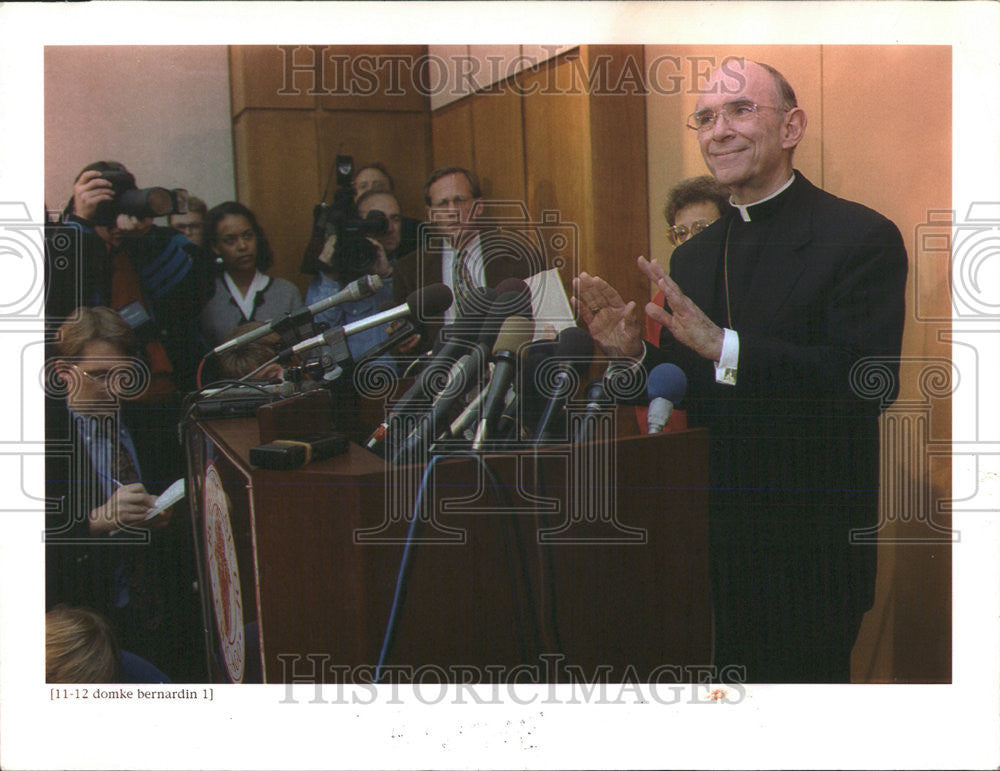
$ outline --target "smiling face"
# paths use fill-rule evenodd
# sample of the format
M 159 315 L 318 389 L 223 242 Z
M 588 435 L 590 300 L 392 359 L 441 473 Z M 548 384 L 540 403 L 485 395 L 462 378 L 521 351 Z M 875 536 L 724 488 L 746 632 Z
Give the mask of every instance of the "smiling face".
M 772 75 L 754 62 L 744 61 L 739 63 L 730 63 L 711 74 L 708 91 L 698 99 L 696 110 L 722 110 L 724 106 L 757 105 L 759 110 L 744 120 L 732 121 L 720 115 L 710 129 L 698 133 L 700 148 L 707 166 L 718 181 L 729 188 L 736 203 L 749 204 L 766 197 L 782 186 L 792 175 L 792 152 L 802 138 L 806 123 L 804 112 L 798 107 L 785 112 Z
M 231 274 L 250 273 L 256 270 L 257 246 L 257 237 L 250 221 L 246 216 L 239 214 L 230 214 L 223 217 L 218 224 L 212 250 L 222 258 L 224 269 Z

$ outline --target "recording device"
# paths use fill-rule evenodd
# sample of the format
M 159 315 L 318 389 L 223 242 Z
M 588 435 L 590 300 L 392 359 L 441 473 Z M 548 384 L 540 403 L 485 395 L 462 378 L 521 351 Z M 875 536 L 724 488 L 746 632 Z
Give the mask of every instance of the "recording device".
M 299 468 L 311 462 L 328 458 L 348 451 L 348 435 L 338 432 L 324 434 L 313 434 L 293 440 L 277 440 L 251 448 L 249 452 L 250 463 L 257 467 L 276 470 L 289 470 Z
M 321 270 L 328 270 L 336 273 L 341 280 L 348 281 L 370 272 L 377 257 L 377 248 L 366 239 L 387 233 L 389 228 L 388 221 L 383 212 L 372 210 L 366 218 L 359 217 L 354 206 L 355 193 L 352 182 L 354 168 L 352 156 L 337 155 L 321 200 L 313 209 L 313 226 L 310 240 L 303 255 L 301 272 L 314 274 Z M 332 257 L 328 266 L 318 259 L 327 238 L 335 237 Z M 335 178 L 336 186 L 331 204 L 326 202 L 330 184 Z
M 111 182 L 114 193 L 114 200 L 100 202 L 93 220 L 94 224 L 111 227 L 115 225 L 118 214 L 124 214 L 139 218 L 145 218 L 187 213 L 188 190 L 181 188 L 169 189 L 161 187 L 138 189 L 133 175 L 126 171 L 104 171 L 100 178 Z
M 263 384 L 259 386 L 241 386 L 206 389 L 202 394 L 199 401 L 192 407 L 192 417 L 205 420 L 253 416 L 259 407 L 293 396 L 294 384 L 284 382 L 279 384 Z
M 647 425 L 649 434 L 659 433 L 666 424 L 674 407 L 685 396 L 687 385 L 687 378 L 683 371 L 675 365 L 670 363 L 661 363 L 652 369 L 647 379 L 647 394 L 650 400 L 647 416 Z
M 493 290 L 481 290 L 480 302 L 465 307 L 466 315 L 442 330 L 441 346 L 429 365 L 396 404 L 390 417 L 388 443 L 393 462 L 398 463 L 411 459 L 413 452 L 421 443 L 434 441 L 449 425 L 444 421 L 453 405 L 475 384 L 480 382 L 488 356 L 511 312 L 519 310 L 523 321 L 531 318 L 530 293 L 525 282 L 518 279 L 501 281 L 496 290 L 508 289 L 497 295 Z M 404 414 L 414 415 L 421 413 L 417 427 L 404 438 L 400 429 Z M 479 421 L 479 407 L 465 411 L 465 420 L 474 423 Z M 482 396 L 472 405 L 482 405 L 485 398 L 485 387 Z M 476 313 L 486 307 L 486 300 L 492 301 L 485 313 Z

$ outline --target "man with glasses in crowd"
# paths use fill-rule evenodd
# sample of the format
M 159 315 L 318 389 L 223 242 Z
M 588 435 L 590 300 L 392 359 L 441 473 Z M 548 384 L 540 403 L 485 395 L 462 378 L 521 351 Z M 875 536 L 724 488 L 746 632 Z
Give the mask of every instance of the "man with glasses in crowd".
M 422 236 L 419 249 L 397 262 L 394 277 L 393 289 L 395 302 L 402 303 L 413 289 L 435 283 L 445 283 L 452 291 L 456 300 L 443 317 L 446 322 L 452 321 L 475 288 L 494 287 L 505 278 L 525 278 L 541 269 L 541 260 L 537 252 L 525 253 L 524 244 L 504 237 L 499 233 L 481 233 L 477 223 L 483 202 L 480 183 L 476 175 L 462 167 L 450 166 L 437 169 L 430 175 L 424 190 L 428 227 Z M 437 326 L 428 326 L 420 344 L 425 347 L 432 341 Z
M 686 402 L 688 425 L 710 428 L 711 548 L 716 668 L 734 678 L 754 682 L 849 682 L 851 652 L 863 614 L 873 602 L 876 555 L 872 545 L 851 540 L 865 528 L 873 532 L 878 520 L 878 414 L 896 398 L 908 258 L 898 229 L 880 214 L 817 189 L 793 168 L 793 153 L 805 133 L 806 117 L 786 79 L 770 66 L 738 59 L 713 72 L 687 124 L 696 134 L 707 168 L 730 192 L 733 209 L 673 252 L 669 273 L 639 257 L 639 268 L 665 294 L 664 305 L 648 304 L 645 313 L 664 327 L 657 347 L 642 343 L 634 303 L 626 303 L 606 281 L 583 273 L 575 280 L 577 311 L 605 352 L 640 362 L 646 369 L 669 359 L 683 368 L 690 382 Z M 873 398 L 865 398 L 866 361 L 884 376 L 886 387 Z

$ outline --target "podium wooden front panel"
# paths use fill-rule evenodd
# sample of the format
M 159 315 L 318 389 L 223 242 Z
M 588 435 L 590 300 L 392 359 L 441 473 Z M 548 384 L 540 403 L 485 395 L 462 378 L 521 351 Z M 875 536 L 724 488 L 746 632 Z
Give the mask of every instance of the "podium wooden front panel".
M 521 681 L 607 680 L 694 677 L 695 667 L 710 664 L 707 432 L 692 430 L 616 440 L 597 449 L 565 446 L 485 457 L 506 492 L 498 495 L 472 459 L 448 460 L 435 466 L 428 517 L 419 523 L 398 624 L 388 660 L 391 675 L 405 682 L 417 669 L 420 676 L 467 677 L 458 667 L 475 667 L 482 682 L 514 675 Z M 285 473 L 250 467 L 248 450 L 259 442 L 256 421 L 247 418 L 195 424 L 188 437 L 192 500 L 202 572 L 213 680 L 233 681 L 233 669 L 247 682 L 370 680 L 378 661 L 422 467 L 392 467 L 353 443 L 349 453 Z M 233 602 L 216 596 L 232 589 L 218 563 L 225 550 L 207 548 L 206 521 L 219 519 L 218 505 L 206 519 L 206 468 L 225 491 L 243 608 L 239 619 Z M 243 666 L 227 667 L 237 656 L 241 626 Z

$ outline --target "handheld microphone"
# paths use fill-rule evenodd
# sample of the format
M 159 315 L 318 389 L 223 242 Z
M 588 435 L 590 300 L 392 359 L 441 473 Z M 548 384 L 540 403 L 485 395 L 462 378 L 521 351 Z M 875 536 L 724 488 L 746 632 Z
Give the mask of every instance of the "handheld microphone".
M 371 296 L 381 289 L 383 283 L 381 277 L 374 275 L 364 276 L 349 284 L 341 291 L 311 305 L 280 318 L 271 320 L 262 326 L 221 344 L 210 351 L 207 356 L 214 356 L 231 349 L 236 348 L 261 338 L 275 331 L 278 325 L 289 321 L 296 326 L 324 311 L 341 303 Z
M 533 440 L 537 444 L 541 442 L 554 418 L 564 406 L 569 396 L 568 390 L 576 381 L 575 374 L 580 368 L 588 366 L 593 356 L 593 341 L 589 333 L 578 327 L 567 327 L 560 332 L 551 361 L 555 361 L 555 373 L 549 376 L 542 370 L 547 367 L 544 363 L 536 372 L 536 380 L 544 380 L 545 390 L 552 393 L 537 424 Z
M 383 287 L 383 279 L 378 274 L 371 274 L 360 278 L 348 284 L 345 288 L 331 296 L 318 301 L 307 307 L 309 314 L 313 317 L 331 308 L 344 302 L 358 300 L 373 295 Z
M 472 450 L 480 450 L 488 435 L 495 430 L 497 420 L 505 405 L 505 396 L 515 375 L 519 350 L 532 340 L 534 325 L 531 319 L 521 316 L 512 316 L 503 323 L 493 348 L 493 353 L 495 365 L 493 374 L 487 386 L 480 419 L 472 446 Z
M 432 284 L 411 292 L 403 304 L 304 340 L 278 354 L 278 359 L 282 360 L 322 345 L 330 345 L 334 347 L 353 334 L 403 318 L 440 314 L 452 304 L 452 291 L 442 284 Z M 340 361 L 350 355 L 339 351 Z
M 687 379 L 685 373 L 676 365 L 669 363 L 661 363 L 652 369 L 647 380 L 647 394 L 650 400 L 647 416 L 647 425 L 649 434 L 659 433 L 666 424 L 674 407 L 685 395 L 687 386 Z

